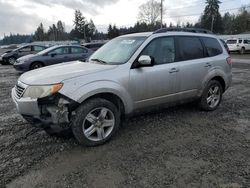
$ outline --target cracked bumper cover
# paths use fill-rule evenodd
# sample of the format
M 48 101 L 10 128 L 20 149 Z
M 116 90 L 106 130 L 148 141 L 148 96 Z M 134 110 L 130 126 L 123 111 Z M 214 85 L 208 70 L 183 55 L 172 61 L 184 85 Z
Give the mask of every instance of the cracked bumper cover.
M 52 124 L 62 124 L 69 123 L 69 111 L 67 106 L 70 102 L 62 98 L 59 99 L 58 104 L 49 104 L 49 101 L 45 100 L 45 104 L 44 101 L 40 105 L 41 101 L 39 103 L 38 99 L 22 98 L 18 99 L 15 94 L 15 89 L 12 89 L 12 98 L 16 106 L 17 110 L 28 122 L 37 127 L 45 127 Z

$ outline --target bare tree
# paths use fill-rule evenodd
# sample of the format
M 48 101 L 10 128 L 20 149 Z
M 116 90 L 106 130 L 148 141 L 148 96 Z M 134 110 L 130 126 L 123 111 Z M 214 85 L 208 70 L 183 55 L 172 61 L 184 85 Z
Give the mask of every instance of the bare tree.
M 157 2 L 156 0 L 150 0 L 140 6 L 139 8 L 139 12 L 138 17 L 139 22 L 144 22 L 148 24 L 156 24 L 156 22 L 160 21 L 161 13 L 161 2 Z

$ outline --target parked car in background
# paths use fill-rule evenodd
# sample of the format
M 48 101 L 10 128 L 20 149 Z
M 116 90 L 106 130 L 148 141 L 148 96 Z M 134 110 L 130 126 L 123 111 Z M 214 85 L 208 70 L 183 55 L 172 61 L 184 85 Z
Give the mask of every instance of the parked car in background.
M 105 44 L 105 42 L 98 42 L 94 43 L 86 43 L 81 45 L 83 46 L 94 51 L 96 51 L 97 50 Z
M 62 45 L 58 46 L 54 46 L 47 49 L 36 54 L 33 54 L 22 57 L 16 60 L 14 64 L 14 68 L 19 71 L 27 71 L 39 68 L 50 65 L 58 64 L 59 63 L 80 60 L 84 61 L 87 58 L 93 53 L 93 51 L 84 47 L 79 46 L 75 45 Z
M 228 53 L 230 53 L 230 52 L 229 48 L 227 44 L 224 40 L 220 39 L 220 40 L 224 46 Z
M 54 132 L 61 134 L 59 130 L 66 131 L 72 130 L 75 137 L 79 143 L 90 146 L 100 145 L 106 142 L 117 132 L 122 117 L 134 113 L 139 110 L 168 105 L 179 104 L 189 101 L 196 101 L 203 110 L 210 111 L 216 110 L 221 103 L 223 94 L 231 84 L 232 78 L 232 65 L 231 58 L 222 44 L 215 35 L 200 33 L 193 33 L 193 30 L 185 29 L 183 33 L 166 29 L 162 29 L 152 33 L 137 33 L 118 37 L 112 40 L 95 52 L 86 63 L 76 62 L 68 63 L 58 66 L 53 66 L 28 72 L 21 76 L 12 90 L 12 97 L 20 114 L 33 125 L 41 127 L 50 134 Z M 198 32 L 202 32 L 199 28 Z
M 0 60 L 2 65 L 3 64 L 11 64 L 13 65 L 18 58 L 31 54 L 35 54 L 41 51 L 42 51 L 48 47 L 40 45 L 35 45 L 29 44 L 31 45 L 26 45 L 16 49 L 9 51 L 8 51 L 1 55 Z
M 250 51 L 250 40 L 244 39 L 228 39 L 226 42 L 229 48 L 229 51 L 232 52 L 237 52 L 241 54 L 243 54 L 247 51 Z

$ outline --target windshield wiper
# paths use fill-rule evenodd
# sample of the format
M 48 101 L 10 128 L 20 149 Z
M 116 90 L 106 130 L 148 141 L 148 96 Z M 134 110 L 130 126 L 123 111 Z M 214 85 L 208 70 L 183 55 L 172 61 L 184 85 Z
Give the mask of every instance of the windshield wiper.
M 99 59 L 91 59 L 91 61 L 95 61 L 103 64 L 107 64 L 107 62 L 103 60 Z

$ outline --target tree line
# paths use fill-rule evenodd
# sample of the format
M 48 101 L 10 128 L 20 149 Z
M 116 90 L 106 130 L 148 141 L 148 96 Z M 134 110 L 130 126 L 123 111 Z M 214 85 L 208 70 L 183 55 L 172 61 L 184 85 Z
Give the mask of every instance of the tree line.
M 1 45 L 5 44 L 20 43 L 34 41 L 52 41 L 75 40 L 83 40 L 87 42 L 93 40 L 100 40 L 111 39 L 120 35 L 132 33 L 141 32 L 154 31 L 162 27 L 160 22 L 161 12 L 166 12 L 166 9 L 161 10 L 161 6 L 159 1 L 153 0 L 149 0 L 143 4 L 139 7 L 138 20 L 133 26 L 129 27 L 121 27 L 119 28 L 115 25 L 109 25 L 106 33 L 98 32 L 92 19 L 88 20 L 85 18 L 80 10 L 75 10 L 75 12 L 73 24 L 74 28 L 69 32 L 65 32 L 65 26 L 62 21 L 59 20 L 56 24 L 52 24 L 47 30 L 47 32 L 42 23 L 38 27 L 34 33 L 34 35 L 15 35 L 5 36 L 3 40 L 0 41 Z M 191 27 L 202 28 L 210 30 L 217 34 L 237 34 L 246 32 L 250 30 L 250 5 L 244 6 L 235 14 L 227 12 L 222 16 L 219 10 L 221 2 L 218 0 L 206 0 L 206 5 L 204 10 L 198 21 L 195 23 L 186 22 L 186 23 L 179 21 L 175 24 L 171 23 L 167 25 L 168 24 L 163 24 L 163 27 Z

